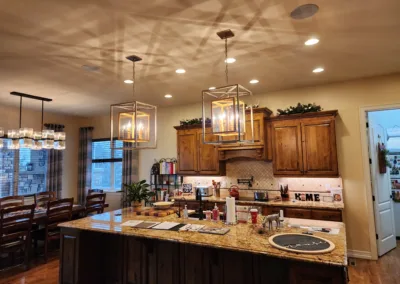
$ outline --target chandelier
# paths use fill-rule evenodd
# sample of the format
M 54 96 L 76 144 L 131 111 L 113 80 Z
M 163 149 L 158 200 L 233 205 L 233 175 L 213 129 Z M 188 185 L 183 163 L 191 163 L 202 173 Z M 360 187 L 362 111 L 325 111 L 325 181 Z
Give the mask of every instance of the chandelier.
M 251 106 L 246 107 L 243 97 L 251 96 L 252 92 L 239 84 L 233 84 L 229 85 L 228 74 L 228 38 L 234 37 L 234 33 L 230 30 L 225 30 L 217 33 L 218 36 L 225 41 L 225 72 L 226 86 L 209 89 L 202 91 L 203 144 L 218 144 L 243 142 L 248 143 L 254 143 L 253 122 L 253 111 Z M 206 124 L 206 118 L 211 116 L 211 124 Z M 210 134 L 215 135 L 216 139 L 206 139 Z
M 14 129 L 8 130 L 6 135 L 4 128 L 0 127 L 0 148 L 4 148 L 4 140 L 1 138 L 5 138 L 9 139 L 8 149 L 16 149 L 25 148 L 34 150 L 49 149 L 63 150 L 66 148 L 65 139 L 66 141 L 66 136 L 65 132 L 54 132 L 54 130 L 43 130 L 44 106 L 44 102 L 51 102 L 52 99 L 30 95 L 18 92 L 10 92 L 11 95 L 20 97 L 19 120 L 19 129 Z M 22 102 L 23 98 L 31 99 L 36 100 L 40 100 L 42 105 L 41 112 L 41 131 L 36 131 L 32 128 L 26 128 L 22 127 Z
M 157 132 L 156 125 L 157 127 L 157 107 L 152 105 L 140 102 L 135 100 L 135 87 L 137 83 L 135 79 L 135 63 L 142 60 L 139 56 L 132 55 L 126 58 L 133 63 L 133 100 L 130 102 L 115 104 L 111 105 L 110 109 L 111 141 L 110 145 L 112 149 L 120 150 L 145 149 L 156 148 Z M 115 140 L 123 141 L 122 145 L 115 142 Z

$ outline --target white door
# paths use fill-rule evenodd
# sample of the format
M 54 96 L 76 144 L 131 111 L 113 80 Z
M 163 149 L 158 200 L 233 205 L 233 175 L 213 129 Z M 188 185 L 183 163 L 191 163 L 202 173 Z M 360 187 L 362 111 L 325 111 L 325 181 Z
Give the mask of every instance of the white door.
M 369 149 L 371 161 L 370 169 L 371 171 L 371 182 L 374 199 L 374 207 L 375 223 L 377 238 L 378 255 L 381 256 L 396 247 L 396 237 L 394 221 L 393 204 L 391 197 L 391 185 L 389 172 L 389 168 L 386 174 L 379 174 L 378 155 L 378 143 L 382 142 L 386 144 L 386 131 L 381 125 L 377 124 L 370 120 L 369 123 Z

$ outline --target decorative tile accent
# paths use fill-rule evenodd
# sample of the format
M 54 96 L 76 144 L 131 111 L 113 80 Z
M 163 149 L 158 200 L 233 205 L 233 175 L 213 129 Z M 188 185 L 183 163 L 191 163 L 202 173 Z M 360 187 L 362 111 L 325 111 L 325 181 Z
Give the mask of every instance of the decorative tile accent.
M 288 184 L 292 199 L 295 191 L 300 191 L 315 192 L 320 190 L 321 196 L 329 194 L 323 192 L 327 191 L 327 187 L 342 188 L 342 179 L 340 178 L 275 178 L 273 175 L 272 163 L 260 161 L 242 160 L 240 161 L 235 161 L 227 162 L 226 167 L 226 176 L 222 177 L 212 177 L 196 176 L 184 177 L 184 183 L 191 183 L 194 185 L 211 185 L 212 180 L 214 180 L 221 183 L 221 188 L 228 188 L 232 185 L 237 185 L 237 178 L 249 178 L 253 175 L 254 179 L 253 186 L 249 189 L 247 185 L 238 185 L 242 189 L 239 193 L 243 196 L 249 197 L 253 196 L 253 190 L 270 190 L 269 195 L 270 199 L 279 194 L 279 184 Z M 228 195 L 227 191 L 222 189 L 221 192 L 221 196 Z

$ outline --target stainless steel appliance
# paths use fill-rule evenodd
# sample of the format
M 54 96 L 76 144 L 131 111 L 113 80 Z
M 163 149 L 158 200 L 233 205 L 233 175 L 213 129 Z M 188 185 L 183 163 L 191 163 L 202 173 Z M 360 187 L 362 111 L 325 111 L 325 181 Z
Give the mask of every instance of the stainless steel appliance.
M 196 186 L 196 192 L 199 191 L 200 195 L 204 197 L 208 197 L 213 195 L 213 186 Z
M 268 192 L 266 191 L 254 191 L 254 200 L 257 201 L 268 201 Z

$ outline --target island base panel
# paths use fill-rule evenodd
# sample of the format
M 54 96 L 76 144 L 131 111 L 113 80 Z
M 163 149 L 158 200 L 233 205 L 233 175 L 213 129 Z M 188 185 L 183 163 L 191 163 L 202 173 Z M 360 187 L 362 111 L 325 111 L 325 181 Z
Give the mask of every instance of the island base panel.
M 60 267 L 60 283 L 67 284 L 85 283 L 108 284 L 120 283 L 135 284 L 233 284 L 293 283 L 324 283 L 341 284 L 346 282 L 345 268 L 343 267 L 301 262 L 257 254 L 186 244 L 175 242 L 79 230 L 67 228 L 62 228 Z

